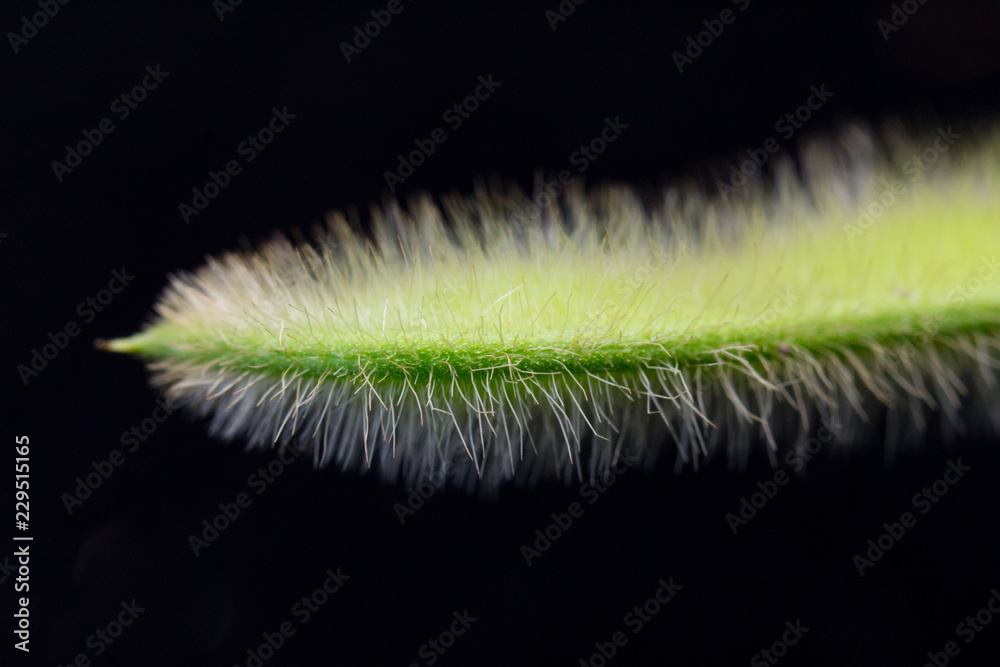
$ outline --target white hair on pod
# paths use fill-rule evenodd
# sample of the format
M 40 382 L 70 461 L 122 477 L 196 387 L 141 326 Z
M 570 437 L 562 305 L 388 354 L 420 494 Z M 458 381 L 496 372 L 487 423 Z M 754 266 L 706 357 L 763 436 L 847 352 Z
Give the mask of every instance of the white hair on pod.
M 988 275 L 1000 254 L 999 141 L 982 137 L 967 157 L 945 152 L 915 180 L 906 180 L 903 158 L 926 145 L 912 136 L 892 156 L 876 148 L 872 136 L 852 128 L 835 140 L 820 140 L 802 151 L 798 175 L 789 160 L 776 157 L 771 185 L 713 197 L 689 183 L 667 188 L 651 203 L 624 187 L 565 193 L 548 207 L 526 206 L 522 197 L 483 190 L 436 204 L 427 197 L 374 210 L 368 231 L 353 229 L 342 215 L 332 215 L 315 244 L 293 245 L 281 237 L 253 251 L 225 254 L 192 273 L 173 275 L 146 330 L 103 346 L 148 357 L 155 384 L 173 401 L 208 419 L 212 434 L 256 448 L 289 447 L 309 453 L 316 464 L 363 471 L 414 484 L 446 471 L 455 485 L 492 494 L 507 480 L 594 479 L 627 453 L 650 465 L 663 448 L 675 453 L 677 464 L 694 466 L 720 453 L 740 467 L 757 446 L 772 460 L 801 446 L 821 423 L 833 434 L 832 451 L 881 435 L 888 450 L 920 440 L 933 410 L 952 434 L 978 420 L 1000 429 L 996 392 L 1000 345 L 1000 275 Z

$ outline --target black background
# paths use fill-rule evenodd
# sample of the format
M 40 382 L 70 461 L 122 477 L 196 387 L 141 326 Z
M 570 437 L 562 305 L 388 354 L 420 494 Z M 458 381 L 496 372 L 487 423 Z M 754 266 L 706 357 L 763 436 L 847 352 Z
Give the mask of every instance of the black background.
M 886 42 L 875 23 L 891 13 L 890 3 L 752 3 L 744 13 L 731 3 L 584 3 L 553 31 L 545 15 L 550 3 L 410 3 L 348 64 L 338 45 L 386 3 L 270 3 L 247 0 L 220 19 L 212 3 L 97 3 L 73 0 L 15 54 L 6 39 L 0 49 L 3 178 L 0 255 L 6 363 L 3 421 L 11 460 L 14 433 L 32 439 L 31 657 L 4 646 L 4 664 L 67 664 L 83 652 L 97 665 L 246 664 L 247 652 L 292 616 L 291 605 L 321 585 L 329 567 L 351 578 L 266 664 L 426 665 L 419 648 L 466 608 L 477 620 L 436 663 L 577 665 L 623 626 L 623 615 L 653 595 L 660 577 L 684 587 L 612 660 L 611 664 L 746 664 L 797 619 L 810 629 L 781 664 L 919 664 L 956 637 L 955 625 L 984 606 L 1000 577 L 998 440 L 966 439 L 947 450 L 934 440 L 886 465 L 880 443 L 846 459 L 821 458 L 804 479 L 795 479 L 734 537 L 723 518 L 773 473 L 761 455 L 741 474 L 724 466 L 674 475 L 668 459 L 651 472 L 627 472 L 529 568 L 519 550 L 580 495 L 578 487 L 507 488 L 495 502 L 442 490 L 401 526 L 393 505 L 407 502 L 407 488 L 296 462 L 196 558 L 187 539 L 248 485 L 248 476 L 273 459 L 206 437 L 203 425 L 175 413 L 70 515 L 60 498 L 120 446 L 120 435 L 152 414 L 156 397 L 138 360 L 96 351 L 91 341 L 131 333 L 143 323 L 169 272 L 199 266 L 205 255 L 321 222 L 330 210 L 366 209 L 388 193 L 383 175 L 487 74 L 503 84 L 395 193 L 470 193 L 478 177 L 498 176 L 530 189 L 537 170 L 569 169 L 569 155 L 617 115 L 629 128 L 585 172 L 587 184 L 624 181 L 649 188 L 710 164 L 722 169 L 743 149 L 761 146 L 779 118 L 804 102 L 813 84 L 835 93 L 795 139 L 854 119 L 877 125 L 889 117 L 956 124 L 992 117 L 1000 100 L 999 11 L 994 3 L 929 1 Z M 958 456 L 973 470 L 862 578 L 851 560 Z M 187 226 L 177 207 L 237 153 L 237 145 L 285 105 L 295 120 Z M 58 181 L 50 165 L 110 113 L 110 103 L 157 65 L 170 74 L 75 170 Z M 738 18 L 681 74 L 670 55 L 728 6 Z M 83 331 L 25 387 L 15 369 L 73 319 Z M 146 610 L 102 656 L 95 657 L 86 639 L 133 599 Z M 124 266 L 136 279 L 88 324 L 75 310 Z M 955 657 L 953 664 L 977 665 L 1000 653 L 1000 618 Z M 11 2 L 0 11 L 4 35 L 39 8 L 32 2 Z M 3 581 L 3 636 L 9 638 L 14 594 L 12 576 Z

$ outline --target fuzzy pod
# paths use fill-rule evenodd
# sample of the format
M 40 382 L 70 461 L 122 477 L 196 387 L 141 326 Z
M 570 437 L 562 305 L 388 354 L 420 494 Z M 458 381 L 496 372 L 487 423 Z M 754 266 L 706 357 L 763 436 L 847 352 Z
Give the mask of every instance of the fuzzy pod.
M 1000 429 L 1000 409 L 996 397 L 1000 326 L 1000 143 L 995 133 L 963 137 L 948 129 L 879 146 L 871 134 L 854 128 L 803 147 L 797 162 L 777 155 L 769 181 L 740 182 L 727 174 L 710 193 L 690 181 L 664 188 L 652 201 L 623 186 L 526 198 L 483 189 L 468 197 L 418 198 L 405 208 L 394 201 L 372 211 L 369 227 L 361 231 L 334 213 L 312 243 L 294 245 L 281 237 L 250 251 L 225 253 L 196 270 L 172 275 L 146 328 L 131 337 L 100 343 L 105 349 L 142 355 L 149 363 L 153 383 L 172 401 L 207 419 L 212 434 L 256 448 L 292 447 L 310 454 L 315 464 L 362 471 L 374 468 L 385 480 L 414 483 L 446 473 L 455 485 L 494 493 L 506 480 L 594 479 L 626 455 L 650 464 L 663 449 L 691 467 L 722 453 L 738 467 L 758 448 L 776 463 L 823 427 L 834 452 L 874 438 L 884 441 L 887 453 L 921 440 L 932 418 L 950 434 L 981 426 Z

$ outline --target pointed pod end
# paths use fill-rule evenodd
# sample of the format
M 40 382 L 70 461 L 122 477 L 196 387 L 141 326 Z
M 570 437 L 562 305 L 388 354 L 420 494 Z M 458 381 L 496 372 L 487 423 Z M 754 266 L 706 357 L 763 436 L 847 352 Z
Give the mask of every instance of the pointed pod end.
M 142 348 L 143 334 L 136 334 L 127 337 L 108 340 L 100 338 L 94 340 L 94 347 L 100 350 L 117 353 L 138 354 Z

